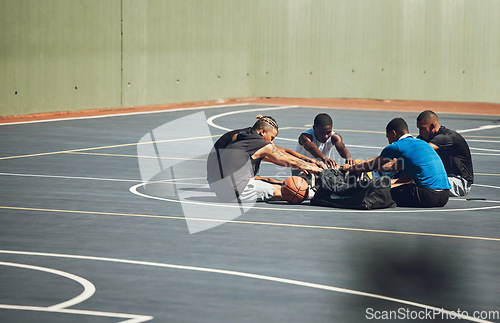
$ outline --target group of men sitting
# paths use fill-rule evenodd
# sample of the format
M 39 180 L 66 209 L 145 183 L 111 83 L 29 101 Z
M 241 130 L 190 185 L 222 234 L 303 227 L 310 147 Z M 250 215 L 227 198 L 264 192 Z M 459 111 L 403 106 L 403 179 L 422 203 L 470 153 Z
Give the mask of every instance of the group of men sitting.
M 408 126 L 403 118 L 395 118 L 386 125 L 386 135 L 389 145 L 383 149 L 379 156 L 356 163 L 345 145 L 340 134 L 333 131 L 333 122 L 329 114 L 319 114 L 315 117 L 313 127 L 301 133 L 295 150 L 287 149 L 277 146 L 274 142 L 279 130 L 278 125 L 274 118 L 267 116 L 257 116 L 257 120 L 252 127 L 230 131 L 221 136 L 207 158 L 207 179 L 210 186 L 220 200 L 226 202 L 265 201 L 273 199 L 281 199 L 281 189 L 282 181 L 258 176 L 260 163 L 264 160 L 280 166 L 292 167 L 292 175 L 317 174 L 328 168 L 338 168 L 343 171 L 356 173 L 374 171 L 392 176 L 391 195 L 398 206 L 415 207 L 440 207 L 446 204 L 450 196 L 464 196 L 469 193 L 474 179 L 471 155 L 467 142 L 459 133 L 440 125 L 438 116 L 430 110 L 421 112 L 416 121 L 419 135 L 416 139 L 409 133 Z M 339 166 L 331 156 L 334 147 L 341 157 L 345 160 L 345 164 Z

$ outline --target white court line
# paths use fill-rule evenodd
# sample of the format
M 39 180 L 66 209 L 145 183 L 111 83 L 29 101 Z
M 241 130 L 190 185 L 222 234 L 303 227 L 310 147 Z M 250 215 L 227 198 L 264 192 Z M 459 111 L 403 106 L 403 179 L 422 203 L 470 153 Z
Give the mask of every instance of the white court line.
M 379 150 L 383 150 L 385 147 L 372 146 L 358 145 L 346 144 L 345 143 L 346 147 L 353 148 L 375 149 Z M 470 147 L 471 150 L 489 151 L 494 152 L 498 152 L 500 153 L 500 150 L 492 149 L 476 148 Z M 479 155 L 496 156 L 500 156 L 500 154 L 489 153 L 479 153 L 473 152 L 470 154 L 475 155 Z M 278 139 L 289 141 L 297 142 L 297 139 L 281 138 Z
M 382 150 L 386 147 L 370 146 L 356 145 L 352 145 L 348 144 L 350 145 L 346 145 L 347 147 L 358 148 L 374 149 L 381 150 Z
M 385 147 L 372 146 L 356 145 L 346 144 L 347 147 L 360 148 L 375 149 L 379 149 L 381 150 L 385 148 Z M 297 142 L 297 138 L 293 139 L 289 138 L 279 137 L 279 138 L 277 137 L 276 139 L 280 139 L 286 141 L 288 141 Z
M 74 255 L 45 253 L 3 250 L 0 250 L 0 253 L 50 257 L 76 259 L 90 260 L 119 263 L 174 269 L 227 275 L 261 280 L 292 285 L 323 290 L 347 294 L 360 296 L 383 300 L 421 308 L 467 320 L 474 322 L 489 323 L 490 321 L 483 320 L 468 316 L 463 314 L 424 304 L 396 298 L 389 297 L 382 295 L 370 293 L 327 285 L 312 283 L 290 279 L 249 273 L 236 271 L 203 267 L 188 266 L 162 263 L 141 261 L 112 258 Z
M 500 208 L 500 205 L 496 206 L 493 206 L 457 209 L 423 209 L 419 208 L 413 209 L 406 209 L 402 210 L 397 208 L 393 210 L 386 209 L 380 210 L 363 210 L 341 209 L 334 209 L 334 213 L 414 213 L 437 212 L 446 212 L 469 211 L 476 211 Z M 147 198 L 169 202 L 180 203 L 180 204 L 184 203 L 198 205 L 227 208 L 240 208 L 239 203 L 227 203 L 205 202 L 199 202 L 166 198 L 149 195 L 144 193 L 138 192 L 138 188 L 147 184 L 148 183 L 139 183 L 129 188 L 129 191 L 135 195 Z M 258 210 L 290 211 L 303 213 L 306 212 L 327 213 L 332 214 L 332 208 L 321 208 L 320 207 L 312 209 L 310 208 L 306 209 L 302 208 L 289 208 L 283 207 L 277 208 L 253 206 L 250 208 Z M 214 198 L 215 194 L 213 194 Z
M 78 283 L 83 286 L 84 290 L 80 295 L 74 298 L 64 302 L 47 307 L 48 309 L 55 310 L 62 309 L 76 305 L 90 298 L 94 294 L 96 290 L 94 285 L 89 281 L 81 277 L 69 273 L 54 269 L 49 268 L 30 265 L 16 263 L 4 262 L 0 262 L 0 266 L 7 266 L 27 269 L 45 272 L 64 277 L 72 280 Z
M 496 200 L 473 200 L 474 202 L 485 203 L 500 203 L 500 201 Z
M 10 173 L 1 173 L 0 171 L 0 176 L 8 176 L 29 177 L 50 178 L 63 179 L 67 179 L 90 180 L 102 181 L 123 182 L 130 182 L 137 183 L 142 181 L 140 180 L 119 179 L 109 178 L 84 177 L 67 176 L 57 175 L 32 174 Z M 205 177 L 191 177 L 193 178 L 169 179 L 162 180 L 156 181 L 150 181 L 147 183 L 157 183 L 172 182 L 194 180 L 205 180 Z M 194 185 L 205 185 L 198 183 L 177 183 L 175 184 Z
M 99 118 L 104 118 L 122 116 L 139 115 L 159 113 L 184 111 L 209 109 L 229 107 L 237 107 L 253 105 L 249 103 L 242 103 L 240 104 L 233 104 L 210 106 L 205 106 L 193 108 L 182 108 L 167 110 L 162 110 L 116 114 L 68 118 L 64 118 L 44 120 L 37 120 L 21 122 L 4 123 L 0 123 L 0 126 L 6 125 L 49 122 L 69 120 L 94 119 Z M 259 111 L 275 110 L 299 108 L 299 106 L 292 105 L 288 106 L 277 106 L 273 105 L 272 107 L 267 106 L 263 108 L 240 110 L 223 113 L 210 117 L 207 121 L 208 124 L 216 128 L 226 131 L 233 130 L 218 125 L 213 122 L 217 118 L 230 115 L 248 112 Z M 372 146 L 354 145 L 347 145 L 347 147 L 357 148 L 376 149 L 380 150 L 385 147 Z M 458 131 L 460 132 L 464 132 L 489 129 L 499 127 L 498 125 L 494 125 L 490 126 L 483 126 L 479 128 Z M 472 153 L 473 155 L 500 156 L 500 154 L 478 153 Z M 500 150 L 475 148 L 470 148 L 473 149 L 485 151 L 500 152 Z M 277 137 L 276 139 L 296 142 L 296 139 Z
M 211 117 L 207 119 L 207 123 L 211 126 L 225 131 L 230 131 L 233 129 L 226 128 L 218 125 L 214 123 L 215 119 L 229 115 L 232 115 L 242 113 L 260 111 L 274 110 L 287 109 L 297 108 L 300 106 L 281 106 L 279 107 L 269 107 L 258 109 L 251 109 L 234 111 L 218 114 Z M 383 149 L 384 147 L 369 146 L 355 145 L 347 145 L 345 146 L 357 148 L 378 149 Z M 286 141 L 292 141 L 296 143 L 297 139 L 294 139 L 279 137 L 275 138 Z
M 475 183 L 471 185 L 476 186 L 490 188 L 500 189 L 500 187 L 488 185 L 478 184 L 476 184 Z
M 233 111 L 228 112 L 215 115 L 207 119 L 207 123 L 211 126 L 225 131 L 230 131 L 234 129 L 232 129 L 226 128 L 218 125 L 213 122 L 216 119 L 224 116 L 238 114 L 242 113 L 259 111 L 276 110 L 289 109 L 294 108 L 298 108 L 298 106 L 281 106 L 277 107 L 271 107 L 252 109 Z
M 486 153 L 471 153 L 471 155 L 476 155 L 491 156 L 500 156 L 500 154 Z
M 486 140 L 472 139 L 468 139 L 465 141 L 470 142 L 476 142 L 491 143 L 500 143 L 500 141 L 492 140 Z
M 140 115 L 161 113 L 174 112 L 184 111 L 191 110 L 209 109 L 225 107 L 235 107 L 252 105 L 249 103 L 241 103 L 239 104 L 231 104 L 211 106 L 207 106 L 188 108 L 181 108 L 166 110 L 145 111 L 141 112 L 120 113 L 91 116 L 74 117 L 66 118 L 63 117 L 59 118 L 43 120 L 39 120 L 25 121 L 5 123 L 0 123 L 0 126 L 13 125 L 23 124 L 40 123 L 53 122 L 71 120 L 77 120 L 94 119 L 115 117 L 126 116 Z
M 471 150 L 487 151 L 492 152 L 500 152 L 500 150 L 496 149 L 492 149 L 478 148 L 470 147 Z
M 108 181 L 129 182 L 133 182 L 137 184 L 129 188 L 130 192 L 136 195 L 151 199 L 163 200 L 163 201 L 179 203 L 189 203 L 201 205 L 235 208 L 239 208 L 239 206 L 226 203 L 195 202 L 193 201 L 181 201 L 174 199 L 170 199 L 148 195 L 137 191 L 138 187 L 148 184 L 137 180 L 116 179 L 106 178 L 82 177 L 74 177 L 50 175 L 24 174 L 8 173 L 0 173 L 0 175 L 7 176 L 37 177 L 46 178 L 71 179 Z M 500 206 L 494 206 L 492 207 L 484 207 L 461 209 L 441 209 L 397 210 L 360 210 L 336 209 L 335 212 L 340 213 L 355 213 L 372 212 L 395 213 L 435 212 L 471 211 L 495 208 L 500 208 Z M 174 182 L 177 184 L 202 186 L 207 184 L 195 183 L 177 183 L 178 181 L 201 180 L 205 180 L 205 178 L 197 177 L 193 178 L 170 179 L 152 182 L 148 183 L 161 183 Z M 314 209 L 280 208 L 279 210 L 285 211 L 304 212 L 324 212 L 331 213 L 331 210 L 322 208 Z M 270 210 L 276 210 L 276 208 L 254 206 L 253 209 Z M 478 184 L 472 184 L 475 186 L 500 189 L 500 187 Z M 452 200 L 460 201 L 460 199 L 454 199 Z
M 17 263 L 5 262 L 0 262 L 0 266 L 5 266 L 14 267 L 45 272 L 70 279 L 80 284 L 84 289 L 81 294 L 69 300 L 47 307 L 0 304 L 0 309 L 44 312 L 81 315 L 105 317 L 122 318 L 129 319 L 121 323 L 138 323 L 148 321 L 154 318 L 150 316 L 105 312 L 68 309 L 68 307 L 71 307 L 81 303 L 92 297 L 95 293 L 96 289 L 94 285 L 89 281 L 73 274 L 50 268 Z
M 286 109 L 299 108 L 299 106 L 292 105 L 294 106 L 289 106 L 269 107 L 258 109 L 252 109 L 233 111 L 223 113 L 215 115 L 207 119 L 207 123 L 211 126 L 225 131 L 229 131 L 234 130 L 221 126 L 214 123 L 214 120 L 225 116 L 249 112 L 260 111 L 275 110 Z M 357 148 L 376 149 L 381 150 L 386 147 L 370 146 L 358 145 L 354 145 L 346 144 L 347 147 Z M 459 131 L 457 132 L 465 132 L 495 128 L 500 126 L 483 126 L 479 128 Z M 500 150 L 491 149 L 473 148 L 469 148 L 484 151 L 496 152 L 500 152 Z M 284 138 L 279 136 L 275 139 L 297 142 L 297 139 Z M 500 154 L 474 153 L 471 154 L 476 155 L 500 156 Z
M 46 307 L 14 305 L 0 304 L 0 309 L 13 310 L 25 311 L 44 312 L 60 314 L 70 314 L 75 315 L 94 316 L 101 317 L 122 318 L 127 320 L 118 323 L 139 323 L 149 321 L 155 318 L 151 316 L 128 314 L 108 312 L 93 311 L 87 310 L 65 309 L 51 309 Z
M 108 178 L 85 177 L 68 176 L 56 175 L 52 175 L 32 174 L 10 173 L 0 173 L 0 176 L 8 176 L 29 177 L 49 178 L 66 179 L 71 179 L 88 180 L 105 181 L 126 182 L 132 182 L 136 183 L 141 181 L 138 180 L 116 179 Z
M 477 128 L 461 130 L 457 130 L 457 132 L 461 133 L 465 133 L 469 132 L 485 130 L 491 129 L 498 128 L 500 127 L 500 125 L 485 125 Z

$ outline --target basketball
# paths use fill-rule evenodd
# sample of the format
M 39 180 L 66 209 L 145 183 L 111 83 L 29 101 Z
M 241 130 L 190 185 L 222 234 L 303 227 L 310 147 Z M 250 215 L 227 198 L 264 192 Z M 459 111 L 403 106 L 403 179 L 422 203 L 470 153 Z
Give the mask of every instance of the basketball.
M 299 204 L 305 200 L 308 196 L 309 191 L 309 187 L 305 179 L 301 177 L 296 176 L 292 176 L 285 179 L 282 185 L 281 189 L 282 199 L 286 201 L 290 204 Z

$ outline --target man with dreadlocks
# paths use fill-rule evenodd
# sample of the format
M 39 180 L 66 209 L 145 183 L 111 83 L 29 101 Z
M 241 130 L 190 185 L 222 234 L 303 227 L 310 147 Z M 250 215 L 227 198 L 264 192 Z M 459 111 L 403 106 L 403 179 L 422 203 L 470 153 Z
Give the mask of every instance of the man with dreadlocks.
M 281 186 L 282 182 L 272 178 L 263 178 L 257 176 L 261 161 L 265 160 L 281 166 L 287 166 L 308 172 L 317 173 L 323 170 L 318 165 L 304 161 L 286 152 L 274 145 L 273 141 L 278 133 L 278 125 L 272 117 L 266 116 L 258 116 L 254 125 L 250 128 L 245 128 L 238 132 L 234 131 L 225 134 L 215 144 L 207 160 L 207 180 L 211 188 L 220 200 L 228 202 L 235 201 L 262 201 L 281 198 Z

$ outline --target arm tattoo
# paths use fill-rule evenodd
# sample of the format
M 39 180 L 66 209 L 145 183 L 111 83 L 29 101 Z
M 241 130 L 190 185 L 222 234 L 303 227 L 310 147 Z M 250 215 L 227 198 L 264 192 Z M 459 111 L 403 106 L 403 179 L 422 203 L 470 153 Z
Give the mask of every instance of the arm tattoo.
M 273 143 L 272 146 L 272 152 L 273 154 L 282 155 L 282 154 Z
M 308 164 L 303 161 L 299 159 L 295 160 L 297 161 L 297 166 L 301 167 L 302 168 L 303 168 Z

